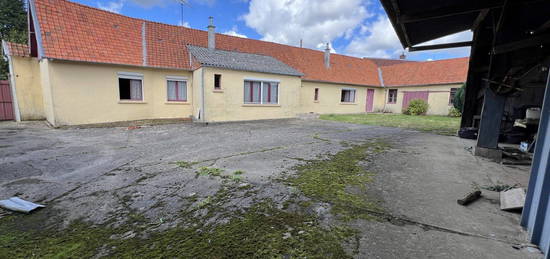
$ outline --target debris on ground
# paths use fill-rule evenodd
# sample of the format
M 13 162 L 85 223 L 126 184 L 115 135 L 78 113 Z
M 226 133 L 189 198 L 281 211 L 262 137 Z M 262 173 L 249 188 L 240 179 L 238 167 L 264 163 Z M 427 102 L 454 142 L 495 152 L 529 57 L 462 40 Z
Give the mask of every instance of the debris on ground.
M 7 200 L 0 200 L 0 207 L 10 210 L 18 212 L 21 212 L 28 213 L 38 208 L 45 207 L 44 205 L 37 204 L 21 199 L 17 197 L 13 197 Z
M 459 205 L 465 206 L 474 201 L 475 201 L 481 197 L 481 192 L 480 190 L 476 190 L 467 194 L 464 198 L 456 200 Z
M 126 130 L 132 130 L 139 129 L 142 127 L 140 126 L 130 126 L 126 128 L 128 129 Z
M 516 188 L 501 192 L 500 193 L 500 202 L 501 210 L 515 210 L 522 209 L 524 205 L 525 201 L 525 189 L 521 188 Z
M 516 188 L 518 187 L 518 184 L 511 185 L 505 184 L 495 184 L 497 185 L 486 186 L 482 186 L 481 188 L 489 191 L 500 192 L 501 192 Z

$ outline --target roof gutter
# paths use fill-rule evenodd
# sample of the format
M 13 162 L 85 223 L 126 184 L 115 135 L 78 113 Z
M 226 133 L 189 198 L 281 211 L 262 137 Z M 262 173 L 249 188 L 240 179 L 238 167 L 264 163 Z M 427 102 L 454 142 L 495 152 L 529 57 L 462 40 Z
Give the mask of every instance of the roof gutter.
M 52 58 L 48 57 L 44 57 L 42 58 L 46 58 L 51 61 L 73 62 L 80 63 L 84 63 L 100 65 L 108 65 L 121 66 L 125 66 L 141 68 L 159 69 L 174 70 L 183 71 L 187 71 L 191 72 L 195 70 L 191 69 L 175 68 L 167 67 L 163 67 L 147 66 L 130 64 L 112 63 L 104 62 L 84 61 L 76 60 L 64 59 Z
M 13 108 L 14 108 L 15 118 L 16 121 L 19 122 L 21 121 L 21 116 L 18 101 L 16 90 L 16 84 L 12 58 L 11 59 L 11 54 L 6 41 L 2 40 L 2 47 L 6 60 L 7 58 L 9 69 L 9 75 L 8 75 L 10 83 L 11 92 Z
M 37 42 L 38 55 L 38 59 L 40 59 L 45 58 L 43 46 L 42 41 L 42 35 L 40 25 L 37 16 L 36 11 L 35 0 L 29 0 L 29 10 L 31 11 L 34 28 L 35 37 Z
M 370 87 L 375 87 L 379 88 L 382 86 L 376 85 L 367 85 L 348 83 L 340 82 L 326 81 L 322 80 L 318 80 L 304 79 L 302 77 L 302 81 L 305 82 L 325 83 L 330 84 L 336 84 L 353 86 Z

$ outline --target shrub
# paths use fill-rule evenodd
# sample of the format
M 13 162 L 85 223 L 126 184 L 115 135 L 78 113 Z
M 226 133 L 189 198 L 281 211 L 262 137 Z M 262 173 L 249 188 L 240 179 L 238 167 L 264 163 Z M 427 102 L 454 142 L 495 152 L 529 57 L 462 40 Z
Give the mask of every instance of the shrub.
M 449 111 L 448 116 L 451 117 L 461 117 L 461 113 L 457 108 L 453 107 L 452 107 L 448 109 L 450 110 Z
M 426 114 L 427 110 L 428 110 L 429 106 L 427 102 L 421 99 L 414 99 L 410 101 L 409 105 L 405 111 L 404 112 L 405 114 L 410 115 L 422 115 Z
M 455 94 L 453 101 L 454 108 L 458 110 L 460 112 L 462 112 L 463 108 L 464 100 L 464 96 L 466 84 L 463 84 L 457 91 Z

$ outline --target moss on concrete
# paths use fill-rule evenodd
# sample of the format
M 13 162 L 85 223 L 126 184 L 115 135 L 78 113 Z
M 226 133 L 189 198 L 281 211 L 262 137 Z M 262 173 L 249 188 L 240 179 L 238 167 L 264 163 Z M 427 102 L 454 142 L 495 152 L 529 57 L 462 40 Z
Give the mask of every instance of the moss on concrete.
M 372 154 L 381 152 L 389 146 L 382 141 L 377 141 L 353 146 L 334 155 L 328 155 L 328 159 L 310 160 L 303 164 L 298 165 L 293 168 L 297 173 L 295 175 L 285 179 L 286 183 L 297 188 L 306 196 L 314 201 L 328 203 L 332 206 L 332 213 L 343 219 L 363 218 L 368 219 L 373 218 L 367 211 L 376 211 L 380 210 L 376 204 L 368 199 L 364 194 L 368 185 L 372 180 L 372 173 L 368 172 L 360 163 L 367 160 Z

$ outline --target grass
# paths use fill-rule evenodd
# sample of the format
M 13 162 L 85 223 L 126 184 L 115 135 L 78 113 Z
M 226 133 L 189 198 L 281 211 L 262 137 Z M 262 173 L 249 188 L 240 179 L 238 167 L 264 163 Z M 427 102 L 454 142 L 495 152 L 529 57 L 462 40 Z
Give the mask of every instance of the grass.
M 359 124 L 373 125 L 391 127 L 406 128 L 443 135 L 455 135 L 459 127 L 460 121 L 459 117 L 438 116 L 434 115 L 417 116 L 398 114 L 364 114 L 342 115 L 332 115 L 321 115 L 320 119 Z

